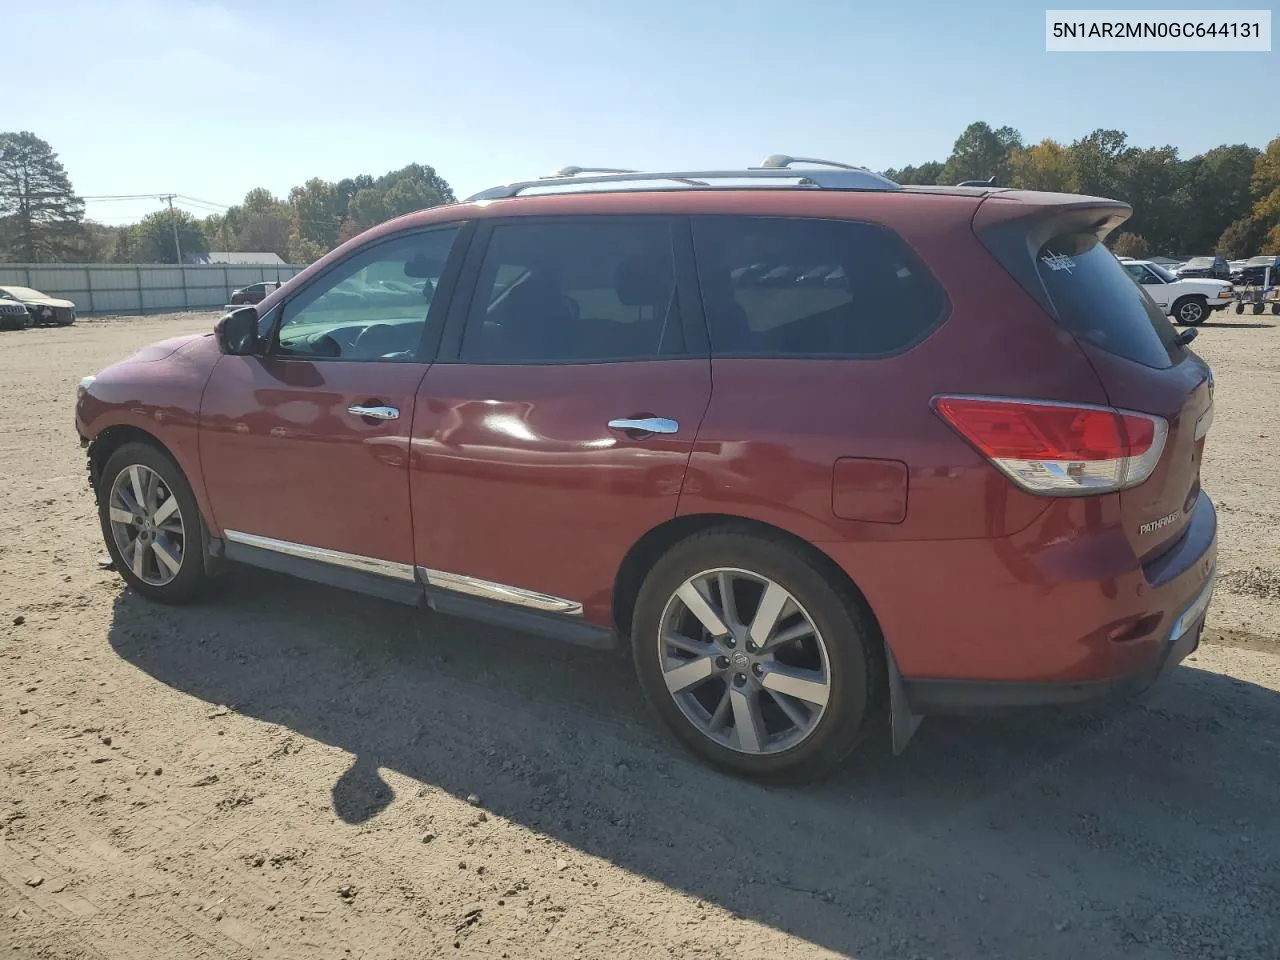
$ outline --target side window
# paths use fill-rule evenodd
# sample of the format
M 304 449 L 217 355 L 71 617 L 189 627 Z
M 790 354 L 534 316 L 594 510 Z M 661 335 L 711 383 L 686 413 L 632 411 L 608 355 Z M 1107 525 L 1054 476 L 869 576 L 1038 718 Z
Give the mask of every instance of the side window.
M 1140 281 L 1143 285 L 1160 285 L 1164 283 L 1163 279 L 1148 268 L 1143 268 L 1143 272 Z
M 1125 270 L 1136 282 L 1145 282 L 1148 275 L 1145 267 L 1139 264 L 1128 264 L 1123 266 Z
M 434 325 L 442 322 L 438 311 L 431 311 L 434 294 L 459 228 L 455 226 L 396 238 L 369 246 L 338 265 L 285 303 L 276 338 L 275 355 L 335 360 L 415 361 L 429 317 Z
M 948 307 L 943 289 L 898 236 L 884 227 L 859 222 L 793 218 L 695 217 L 694 239 L 699 275 L 714 356 L 881 356 L 899 352 L 921 340 L 944 316 Z
M 616 220 L 507 223 L 495 225 L 482 263 L 461 346 L 460 359 L 475 362 L 571 363 L 652 358 L 683 354 L 685 347 L 677 300 L 671 225 L 665 218 L 638 218 Z

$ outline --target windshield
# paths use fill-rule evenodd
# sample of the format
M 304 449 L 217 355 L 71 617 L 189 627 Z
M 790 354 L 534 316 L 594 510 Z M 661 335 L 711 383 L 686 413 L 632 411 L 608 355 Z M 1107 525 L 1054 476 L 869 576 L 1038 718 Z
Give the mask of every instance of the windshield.
M 40 298 L 44 297 L 45 295 L 31 288 L 16 286 L 7 286 L 0 289 L 0 293 L 11 299 Z
M 1167 283 L 1175 282 L 1177 278 L 1172 272 L 1159 264 L 1151 263 L 1150 268 Z

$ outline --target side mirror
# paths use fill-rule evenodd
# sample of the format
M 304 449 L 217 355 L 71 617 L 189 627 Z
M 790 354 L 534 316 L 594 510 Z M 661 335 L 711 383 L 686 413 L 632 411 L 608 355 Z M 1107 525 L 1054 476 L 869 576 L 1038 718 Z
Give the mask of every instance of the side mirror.
M 225 354 L 236 356 L 251 356 L 261 352 L 261 346 L 258 330 L 259 317 L 256 308 L 251 305 L 233 310 L 222 317 L 215 326 L 215 332 L 220 350 Z

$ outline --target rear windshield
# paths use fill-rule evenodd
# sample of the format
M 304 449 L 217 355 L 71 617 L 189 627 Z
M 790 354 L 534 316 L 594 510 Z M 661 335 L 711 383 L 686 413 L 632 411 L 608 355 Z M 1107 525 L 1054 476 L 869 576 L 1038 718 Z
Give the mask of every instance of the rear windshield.
M 1163 312 L 1130 276 L 1096 235 L 1089 233 L 1072 233 L 1057 236 L 1041 247 L 1037 259 L 1037 269 L 1060 323 L 1080 339 L 1116 355 L 1156 368 L 1168 368 L 1185 356 L 1185 350 L 1177 341 L 1177 333 Z

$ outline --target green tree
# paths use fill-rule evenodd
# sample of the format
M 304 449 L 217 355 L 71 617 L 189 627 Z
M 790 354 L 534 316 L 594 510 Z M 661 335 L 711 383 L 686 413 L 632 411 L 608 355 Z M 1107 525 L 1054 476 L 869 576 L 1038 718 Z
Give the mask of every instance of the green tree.
M 67 261 L 93 263 L 121 262 L 122 241 L 132 227 L 111 226 L 84 220 L 80 234 L 71 244 L 66 257 Z
M 1262 245 L 1266 232 L 1262 224 L 1251 216 L 1238 219 L 1228 226 L 1224 231 L 1215 246 L 1215 253 L 1229 259 L 1242 259 L 1253 255 Z
M 1271 141 L 1257 159 L 1251 181 L 1252 192 L 1255 199 L 1252 216 L 1263 236 L 1260 244 L 1262 253 L 1280 253 L 1280 136 Z
M 49 144 L 30 131 L 0 133 L 0 219 L 5 227 L 0 232 L 0 256 L 27 262 L 36 262 L 62 259 L 74 251 L 84 214 L 84 203 L 76 195 L 63 166 Z
M 1075 175 L 1067 149 L 1055 140 L 1045 139 L 1039 143 L 1013 153 L 1010 159 L 1011 176 L 1008 185 L 1023 189 L 1057 192 L 1075 192 Z
M 411 164 L 401 169 L 389 172 L 366 186 L 359 187 L 350 199 L 347 209 L 347 216 L 362 230 L 389 219 L 419 210 L 455 201 L 455 197 L 451 187 L 432 167 L 418 164 Z
M 1217 147 L 1186 162 L 1185 190 L 1186 194 L 1185 215 L 1179 227 L 1184 249 L 1194 254 L 1213 249 L 1221 236 L 1236 221 L 1250 216 L 1252 209 L 1250 179 L 1260 153 L 1256 148 L 1241 144 Z
M 137 262 L 154 263 L 177 263 L 174 236 L 175 225 L 184 260 L 189 261 L 190 256 L 208 254 L 209 247 L 199 221 L 188 212 L 178 209 L 170 210 L 166 208 L 146 216 L 131 229 L 130 253 Z
M 242 204 L 229 209 L 225 215 L 235 229 L 236 243 L 234 249 L 238 251 L 257 252 L 274 252 L 283 259 L 288 259 L 291 224 L 291 213 L 289 207 L 263 188 L 255 188 L 247 193 Z
M 943 163 L 936 161 L 930 161 L 917 166 L 909 165 L 899 170 L 892 169 L 885 171 L 885 176 L 903 185 L 936 185 L 939 181 L 939 176 L 943 168 Z
M 998 185 L 1007 185 L 1010 181 L 1010 163 L 1012 154 L 1022 147 L 1021 134 L 1007 125 L 994 130 L 986 123 L 979 121 L 969 125 L 955 142 L 952 153 L 940 171 L 939 180 L 945 184 L 953 184 L 970 179 L 987 179 L 994 176 Z
M 1121 232 L 1112 245 L 1112 252 L 1117 256 L 1125 256 L 1139 259 L 1146 258 L 1151 250 L 1145 238 L 1137 234 L 1129 232 Z
M 291 224 L 289 242 L 291 263 L 311 263 L 337 245 L 339 230 L 346 211 L 346 203 L 339 193 L 336 185 L 318 178 L 311 178 L 304 185 L 291 189 L 288 202 L 291 213 Z
M 1126 228 L 1145 237 L 1153 250 L 1169 253 L 1190 253 L 1184 247 L 1185 243 L 1183 226 L 1186 220 L 1187 199 L 1183 187 L 1184 169 L 1178 161 L 1176 147 L 1166 146 L 1158 148 L 1127 150 L 1117 164 L 1114 174 L 1117 182 L 1117 193 L 1110 195 L 1128 203 L 1134 208 L 1134 214 L 1126 224 Z
M 1122 162 L 1130 151 L 1127 142 L 1127 135 L 1121 131 L 1099 129 L 1082 138 L 1073 142 L 1068 149 L 1069 161 L 1073 172 L 1076 189 L 1082 194 L 1120 199 L 1125 191 Z

